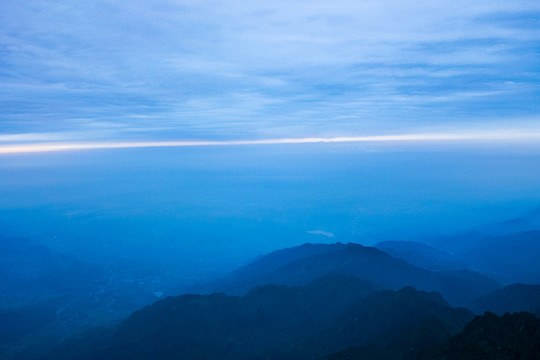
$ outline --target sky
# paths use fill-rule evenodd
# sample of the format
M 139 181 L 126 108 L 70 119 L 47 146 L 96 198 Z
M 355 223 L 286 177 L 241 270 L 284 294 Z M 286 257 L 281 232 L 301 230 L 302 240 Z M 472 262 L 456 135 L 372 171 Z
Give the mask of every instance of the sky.
M 3 0 L 0 5 L 0 147 L 29 144 L 176 141 L 252 141 L 261 139 L 358 137 L 408 134 L 507 133 L 538 134 L 540 130 L 540 4 L 536 1 L 347 1 L 168 1 L 21 1 Z
M 139 254 L 147 255 L 149 244 L 162 252 L 192 254 L 198 251 L 214 252 L 215 257 L 254 255 L 308 241 L 355 241 L 363 243 L 463 231 L 480 224 L 519 216 L 540 206 L 540 1 L 399 1 L 395 0 L 337 1 L 209 1 L 135 0 L 131 1 L 1 0 L 0 9 L 0 234 L 35 238 L 63 249 L 68 247 L 105 252 L 140 245 Z
M 252 146 L 125 148 L 15 154 L 0 156 L 0 234 L 31 238 L 63 251 L 75 252 L 84 257 L 118 257 L 121 253 L 153 260 L 171 256 L 191 264 L 204 259 L 218 263 L 250 260 L 255 256 L 278 249 L 308 242 L 353 242 L 369 245 L 386 240 L 422 240 L 438 236 L 466 232 L 479 226 L 523 216 L 529 211 L 540 208 L 540 149 L 504 144 L 497 146 L 430 142 L 418 144 L 342 143 L 274 144 Z

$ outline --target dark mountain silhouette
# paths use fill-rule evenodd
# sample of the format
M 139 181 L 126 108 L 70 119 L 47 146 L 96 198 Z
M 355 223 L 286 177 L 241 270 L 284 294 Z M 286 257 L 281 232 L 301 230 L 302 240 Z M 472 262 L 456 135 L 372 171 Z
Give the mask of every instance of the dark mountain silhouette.
M 529 312 L 540 316 L 540 285 L 534 285 L 514 284 L 484 295 L 472 302 L 469 308 L 476 313 L 481 314 L 485 312 L 492 312 L 498 315 L 501 315 L 507 312 L 511 313 L 518 312 Z
M 444 343 L 453 335 L 459 333 L 468 322 L 473 318 L 473 314 L 468 310 L 451 308 L 448 304 L 439 294 L 420 291 L 408 287 L 396 292 L 392 291 L 383 291 L 370 294 L 363 300 L 349 308 L 345 313 L 329 325 L 325 330 L 306 339 L 295 345 L 290 358 L 299 359 L 307 359 L 334 352 L 343 349 L 365 345 L 378 346 L 387 350 L 392 350 L 407 359 L 413 358 L 422 350 Z
M 403 357 L 399 351 L 394 350 L 386 348 L 382 348 L 377 346 L 371 345 L 373 346 L 359 347 L 351 347 L 341 351 L 325 356 L 320 358 L 320 360 L 403 360 Z
M 464 360 L 483 359 L 506 360 L 538 360 L 540 352 L 540 319 L 529 313 L 522 313 L 506 314 L 500 317 L 492 313 L 486 313 L 485 315 L 477 317 L 466 326 L 463 332 L 455 336 L 446 344 L 422 357 L 424 360 Z
M 423 317 L 406 328 L 402 333 L 389 339 L 385 339 L 389 345 L 383 346 L 379 345 L 357 346 L 350 347 L 346 349 L 326 356 L 321 359 L 326 360 L 404 360 L 415 359 L 419 356 L 439 345 L 444 344 L 455 334 L 455 329 L 451 329 L 446 323 L 435 315 L 431 314 L 423 316 Z
M 50 359 L 247 359 L 304 359 L 313 358 L 348 347 L 373 342 L 381 346 L 395 345 L 398 351 L 410 352 L 411 343 L 419 347 L 439 345 L 461 330 L 474 315 L 466 309 L 452 309 L 438 294 L 421 292 L 408 288 L 396 292 L 390 291 L 377 292 L 366 295 L 373 291 L 373 285 L 362 280 L 351 277 L 326 277 L 306 286 L 294 287 L 270 285 L 255 288 L 243 297 L 229 296 L 222 294 L 200 295 L 184 295 L 165 299 L 136 312 L 117 327 L 76 340 L 70 340 L 50 354 Z
M 409 241 L 386 241 L 377 243 L 375 247 L 394 257 L 404 260 L 416 266 L 430 270 L 438 271 L 451 270 L 459 270 L 467 267 L 464 263 L 459 261 L 450 253 L 433 247 L 424 243 Z
M 322 276 L 329 274 L 337 274 L 350 275 L 365 279 L 378 284 L 383 288 L 396 290 L 406 286 L 411 286 L 420 290 L 439 291 L 451 304 L 458 305 L 466 304 L 477 297 L 500 287 L 496 282 L 480 274 L 465 270 L 449 272 L 434 272 L 414 266 L 404 261 L 393 257 L 375 248 L 350 243 L 346 245 L 340 244 L 335 245 L 336 251 L 328 251 L 295 259 L 276 269 L 275 266 L 270 267 L 268 272 L 261 271 L 266 268 L 255 263 L 249 266 L 259 269 L 253 275 L 249 271 L 241 270 L 235 273 L 216 289 L 231 294 L 242 295 L 255 286 L 267 284 L 277 284 L 293 286 L 306 284 Z M 303 245 L 304 251 L 312 245 Z M 327 245 L 326 249 L 333 249 L 331 245 Z
M 254 288 L 244 297 L 227 296 L 223 294 L 199 295 L 184 295 L 165 299 L 134 313 L 117 327 L 109 330 L 94 338 L 88 337 L 78 341 L 72 340 L 51 354 L 50 359 L 145 359 L 149 358 L 172 359 L 250 359 L 283 347 L 293 341 L 323 328 L 345 310 L 374 290 L 373 284 L 353 277 L 323 277 L 307 286 L 293 288 L 279 285 L 270 285 Z

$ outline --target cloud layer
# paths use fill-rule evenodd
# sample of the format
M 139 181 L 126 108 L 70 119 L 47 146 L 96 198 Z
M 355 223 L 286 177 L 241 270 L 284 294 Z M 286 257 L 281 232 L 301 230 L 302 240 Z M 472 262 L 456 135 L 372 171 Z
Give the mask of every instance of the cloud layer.
M 540 55 L 537 44 L 540 40 L 540 6 L 537 1 L 491 2 L 439 1 L 273 1 L 111 1 L 99 0 L 82 4 L 68 1 L 2 1 L 0 10 L 0 135 L 15 137 L 72 141 L 202 139 L 225 141 L 231 139 L 356 136 L 416 132 L 423 129 L 440 130 L 482 125 L 525 128 L 540 123 Z

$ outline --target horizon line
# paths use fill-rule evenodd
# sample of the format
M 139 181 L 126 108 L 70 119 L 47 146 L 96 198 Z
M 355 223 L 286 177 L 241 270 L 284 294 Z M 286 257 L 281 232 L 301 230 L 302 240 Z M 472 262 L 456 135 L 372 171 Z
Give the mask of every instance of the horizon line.
M 250 140 L 216 140 L 150 141 L 121 141 L 99 142 L 47 142 L 28 144 L 12 144 L 0 146 L 0 154 L 34 153 L 45 152 L 109 149 L 144 148 L 159 147 L 186 147 L 264 145 L 293 144 L 328 143 L 363 142 L 389 142 L 456 141 L 476 140 L 483 141 L 505 141 L 528 140 L 540 140 L 540 132 L 476 132 L 474 133 L 426 133 L 391 135 L 380 135 L 345 137 L 329 137 L 285 138 Z

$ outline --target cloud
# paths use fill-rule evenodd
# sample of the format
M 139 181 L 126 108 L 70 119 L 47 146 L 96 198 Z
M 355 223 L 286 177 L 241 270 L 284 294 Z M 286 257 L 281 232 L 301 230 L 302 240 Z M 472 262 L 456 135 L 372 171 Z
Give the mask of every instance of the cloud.
M 171 132 L 177 137 L 232 138 L 272 135 L 279 129 L 297 129 L 297 136 L 322 135 L 334 131 L 348 133 L 384 133 L 389 129 L 399 132 L 431 125 L 446 126 L 457 120 L 489 123 L 493 117 L 504 117 L 510 125 L 514 118 L 532 116 L 540 110 L 540 91 L 538 87 L 540 55 L 536 50 L 540 35 L 539 26 L 530 15 L 540 12 L 540 6 L 534 1 L 497 2 L 433 1 L 410 2 L 394 1 L 300 1 L 252 2 L 236 0 L 222 1 L 99 1 L 77 4 L 63 0 L 55 2 L 3 2 L 0 6 L 0 82 L 0 134 L 52 132 L 70 134 L 84 132 L 91 126 L 90 139 L 108 140 L 112 136 L 124 139 L 146 135 L 155 141 Z
M 333 238 L 334 236 L 335 235 L 331 232 L 329 232 L 322 230 L 310 230 L 312 231 L 307 231 L 308 234 L 317 235 L 321 235 L 329 238 Z
M 408 143 L 431 142 L 469 142 L 479 141 L 491 143 L 506 142 L 517 142 L 522 143 L 531 142 L 535 143 L 540 141 L 540 129 L 535 132 L 508 130 L 500 130 L 488 132 L 460 132 L 403 134 L 391 135 L 357 136 L 322 138 L 318 137 L 310 138 L 284 138 L 237 140 L 201 140 L 179 141 L 153 141 L 109 142 L 80 142 L 76 143 L 62 142 L 30 143 L 22 144 L 18 143 L 1 145 L 1 141 L 22 140 L 17 137 L 10 137 L 0 138 L 0 154 L 34 153 L 45 152 L 105 149 L 176 147 L 236 146 L 272 145 L 293 144 L 330 143 Z M 37 139 L 36 134 L 27 134 L 23 140 Z M 44 134 L 43 139 L 50 139 L 52 134 Z

